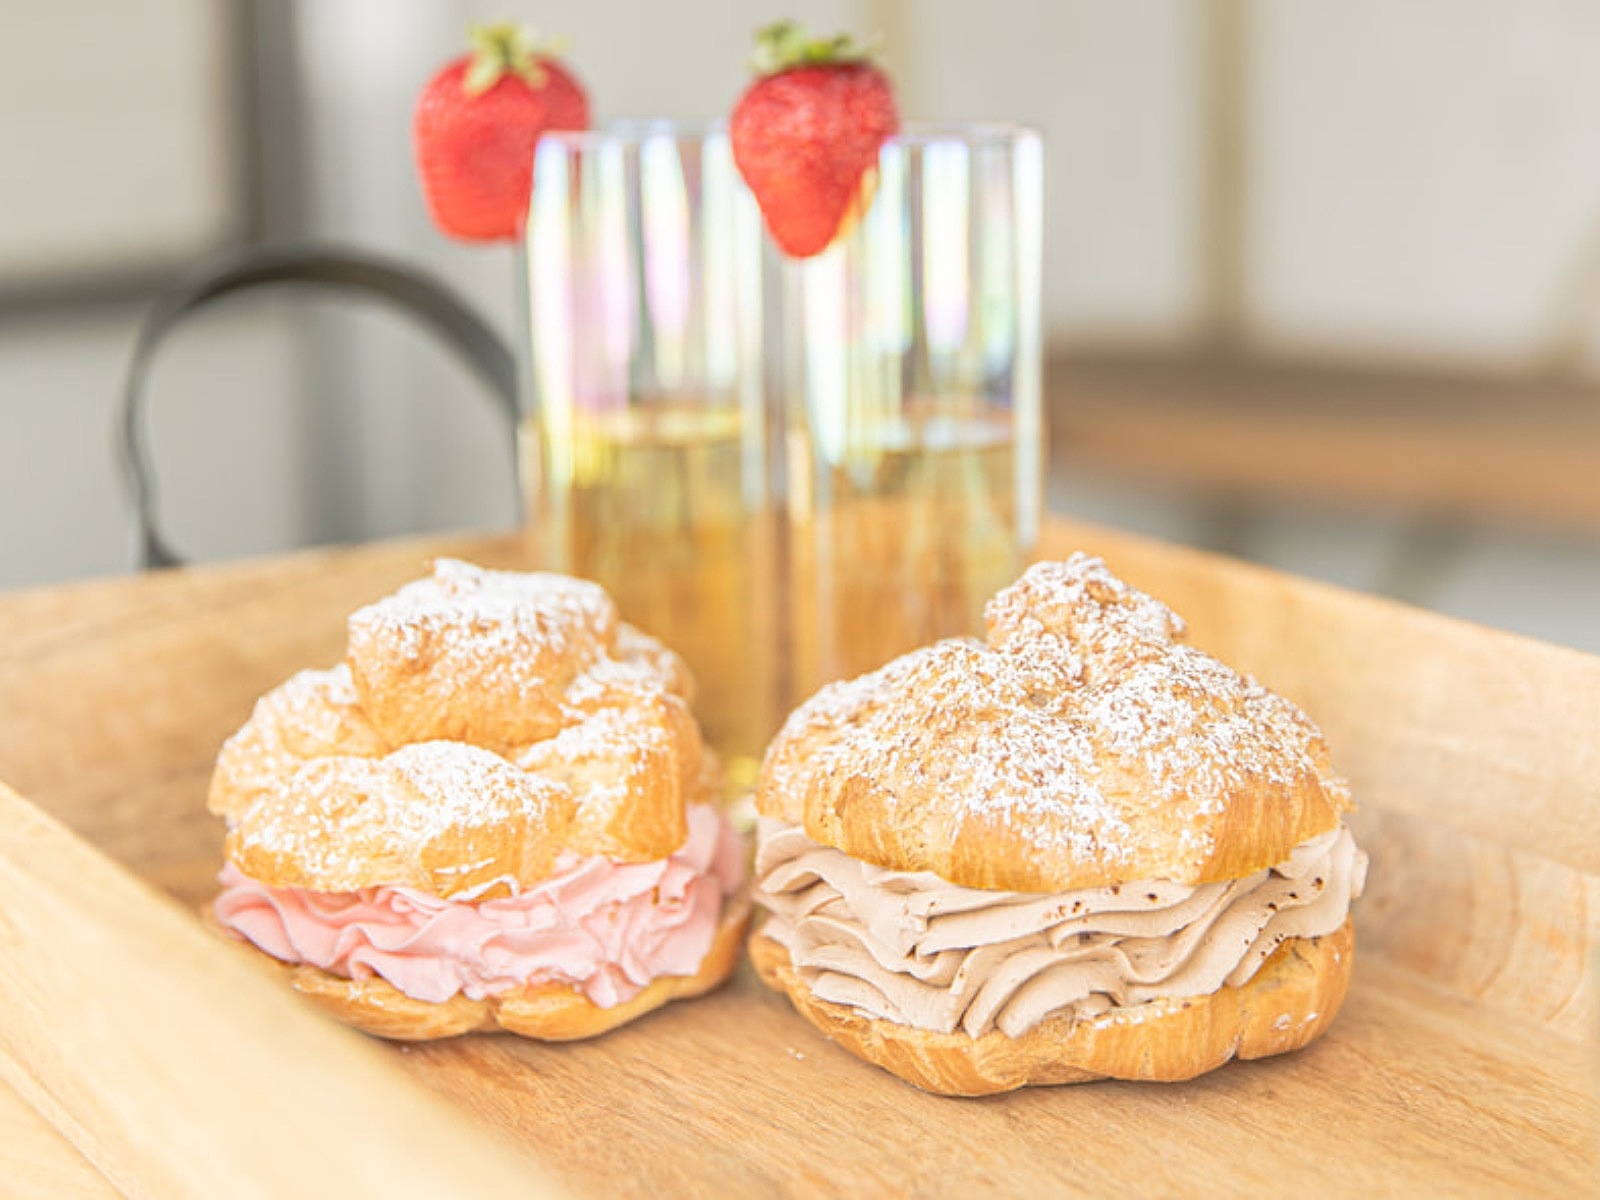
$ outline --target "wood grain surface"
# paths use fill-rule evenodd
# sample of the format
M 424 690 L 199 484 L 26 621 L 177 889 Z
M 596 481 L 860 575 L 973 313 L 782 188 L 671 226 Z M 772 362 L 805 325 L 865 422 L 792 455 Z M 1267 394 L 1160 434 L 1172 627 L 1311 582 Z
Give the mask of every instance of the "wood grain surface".
M 225 950 L 188 914 L 0 784 L 0 958 L 0 1079 L 37 1110 L 115 1185 L 130 1193 L 180 1197 L 263 1197 L 372 1194 L 433 1200 L 441 1195 L 559 1195 L 540 1171 L 458 1112 L 409 1086 L 382 1051 L 315 1017 L 295 997 Z M 393 1153 L 396 1144 L 415 1148 L 410 1156 Z
M 102 1200 L 120 1195 L 110 1182 L 61 1135 L 44 1117 L 13 1090 L 0 1083 L 0 1179 L 4 1180 L 4 1194 L 12 1200 Z
M 1196 641 L 1300 700 L 1321 723 L 1364 805 L 1357 830 L 1374 857 L 1369 894 L 1357 907 L 1358 965 L 1346 1012 L 1323 1041 L 1295 1057 L 1231 1066 L 1188 1085 L 1092 1084 L 966 1102 L 926 1096 L 843 1054 L 744 971 L 728 988 L 588 1043 L 550 1047 L 497 1036 L 379 1052 L 486 1126 L 508 1133 L 577 1192 L 599 1195 L 1283 1194 L 1573 1195 L 1593 1191 L 1600 1129 L 1595 1113 L 1600 1015 L 1593 957 L 1600 938 L 1600 660 L 1249 567 L 1099 529 L 1053 522 L 1040 553 L 1088 547 L 1187 615 Z M 345 613 L 414 574 L 434 551 L 513 566 L 520 548 L 511 540 L 389 544 L 0 597 L 0 776 L 144 879 L 192 906 L 212 893 L 221 833 L 202 808 L 211 759 L 259 693 L 300 667 L 329 665 L 339 654 Z M 73 1054 L 39 1017 L 43 1048 L 0 1038 L 0 1059 L 26 1063 L 42 1089 L 135 1085 Z M 262 1039 L 258 1010 L 218 1004 L 206 1019 L 209 1048 Z M 273 1034 L 287 1055 L 309 1021 L 318 1043 L 371 1053 L 375 1044 L 307 1018 Z M 104 895 L 61 885 L 68 898 L 118 931 L 138 926 Z M 113 1027 L 130 1045 L 181 1050 L 119 1013 Z M 396 1162 L 427 1161 L 427 1147 L 391 1140 Z M 187 981 L 174 978 L 171 1002 L 181 1010 Z M 155 1138 L 151 1160 L 178 1152 Z M 0 989 L 0 1013 L 17 997 Z

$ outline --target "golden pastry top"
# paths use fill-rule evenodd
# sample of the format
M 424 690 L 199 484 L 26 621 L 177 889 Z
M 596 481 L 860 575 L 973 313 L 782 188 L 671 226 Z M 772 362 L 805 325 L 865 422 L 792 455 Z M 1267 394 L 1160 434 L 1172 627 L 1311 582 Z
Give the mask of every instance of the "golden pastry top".
M 224 853 L 249 876 L 272 886 L 336 892 L 396 883 L 446 897 L 531 884 L 549 874 L 562 851 L 636 862 L 662 858 L 681 847 L 687 835 L 686 804 L 715 784 L 688 701 L 694 684 L 682 661 L 657 641 L 620 622 L 611 599 L 597 585 L 560 576 L 489 571 L 445 558 L 425 578 L 350 616 L 347 661 L 328 671 L 303 671 L 261 698 L 245 725 L 223 746 L 211 784 L 209 807 L 230 822 Z
M 1333 777 L 1321 733 L 1295 705 L 1184 642 L 1185 625 L 1168 607 L 1117 579 L 1099 559 L 1079 554 L 1064 562 L 1038 563 L 989 602 L 986 640 L 949 640 L 913 652 L 868 675 L 826 687 L 795 711 L 767 752 L 757 795 L 758 809 L 855 858 L 895 871 L 928 871 L 964 887 L 1052 893 L 1152 878 L 1191 885 L 1242 877 L 1284 861 L 1295 847 L 1334 828 L 1351 804 L 1346 786 Z

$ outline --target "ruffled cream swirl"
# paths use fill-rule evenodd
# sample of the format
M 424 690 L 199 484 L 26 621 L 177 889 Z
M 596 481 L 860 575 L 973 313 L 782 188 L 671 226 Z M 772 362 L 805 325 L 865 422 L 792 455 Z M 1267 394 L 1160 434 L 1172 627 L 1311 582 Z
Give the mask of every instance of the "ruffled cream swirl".
M 476 1000 L 526 985 L 569 984 L 602 1009 L 629 1001 L 658 977 L 695 975 L 712 945 L 726 904 L 735 899 L 744 880 L 743 842 L 723 813 L 707 803 L 687 809 L 688 839 L 676 853 L 657 861 L 621 862 L 598 856 L 565 855 L 552 875 L 510 895 L 491 899 L 443 898 L 399 885 L 339 893 L 271 887 L 249 878 L 230 862 L 220 875 L 224 888 L 212 907 L 218 922 L 283 962 L 311 964 L 340 977 L 361 980 L 379 976 L 409 998 L 441 1004 L 459 993 Z
M 763 817 L 758 824 L 755 899 L 771 911 L 762 933 L 787 947 L 798 975 L 818 998 L 916 1028 L 978 1036 L 995 1028 L 1014 1038 L 1049 1016 L 1069 1011 L 1079 1019 L 1161 998 L 1203 995 L 1247 982 L 1285 940 L 1330 935 L 1344 924 L 1351 901 L 1363 889 L 1367 859 L 1342 825 L 1295 848 L 1287 861 L 1242 879 L 1192 886 L 1152 880 L 1048 895 L 961 888 L 929 872 L 898 872 L 875 867 L 813 841 L 798 827 Z

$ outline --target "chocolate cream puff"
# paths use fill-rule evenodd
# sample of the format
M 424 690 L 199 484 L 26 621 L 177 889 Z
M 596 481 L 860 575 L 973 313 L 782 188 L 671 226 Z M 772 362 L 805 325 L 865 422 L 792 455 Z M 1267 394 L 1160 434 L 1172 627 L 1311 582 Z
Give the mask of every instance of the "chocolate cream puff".
M 905 655 L 875 673 L 824 688 L 794 713 L 767 752 L 759 785 L 755 898 L 769 913 L 749 945 L 759 975 L 842 1047 L 929 1091 L 963 1096 L 1102 1078 L 1175 1081 L 1192 1078 L 1233 1058 L 1257 1058 L 1302 1048 L 1329 1027 L 1346 993 L 1354 955 L 1349 906 L 1362 889 L 1367 861 L 1340 820 L 1352 801 L 1331 770 L 1321 733 L 1296 706 L 1184 642 L 1185 625 L 1168 607 L 1115 578 L 1100 560 L 1077 554 L 1067 562 L 1037 564 L 988 604 L 986 640 L 948 640 Z
M 598 585 L 560 576 L 489 571 L 445 558 L 424 578 L 349 617 L 346 659 L 331 670 L 303 671 L 261 699 L 246 724 L 223 746 L 211 785 L 209 807 L 227 820 L 221 893 L 211 906 L 214 922 L 282 963 L 294 987 L 346 1022 L 376 1035 L 412 1041 L 498 1028 L 540 1039 L 567 1040 L 599 1034 L 670 1001 L 716 987 L 735 967 L 747 916 L 742 843 L 716 803 L 719 780 L 690 708 L 692 680 L 683 662 L 662 644 L 619 621 L 613 602 Z

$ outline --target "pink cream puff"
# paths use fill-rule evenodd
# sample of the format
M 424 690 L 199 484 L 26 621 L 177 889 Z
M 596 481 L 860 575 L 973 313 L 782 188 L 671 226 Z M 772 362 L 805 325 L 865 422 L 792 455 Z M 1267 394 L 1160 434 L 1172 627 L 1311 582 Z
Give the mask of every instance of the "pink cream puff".
M 689 708 L 693 684 L 684 662 L 658 642 L 620 622 L 613 602 L 598 585 L 556 575 L 495 572 L 445 558 L 424 578 L 350 616 L 346 659 L 331 670 L 301 672 L 267 695 L 220 752 L 208 803 L 228 824 L 214 922 L 282 964 L 292 986 L 344 1021 L 377 1036 L 416 1041 L 498 1028 L 538 1039 L 571 1040 L 602 1033 L 669 1002 L 713 989 L 733 972 L 747 919 L 742 842 L 717 804 L 717 773 Z

